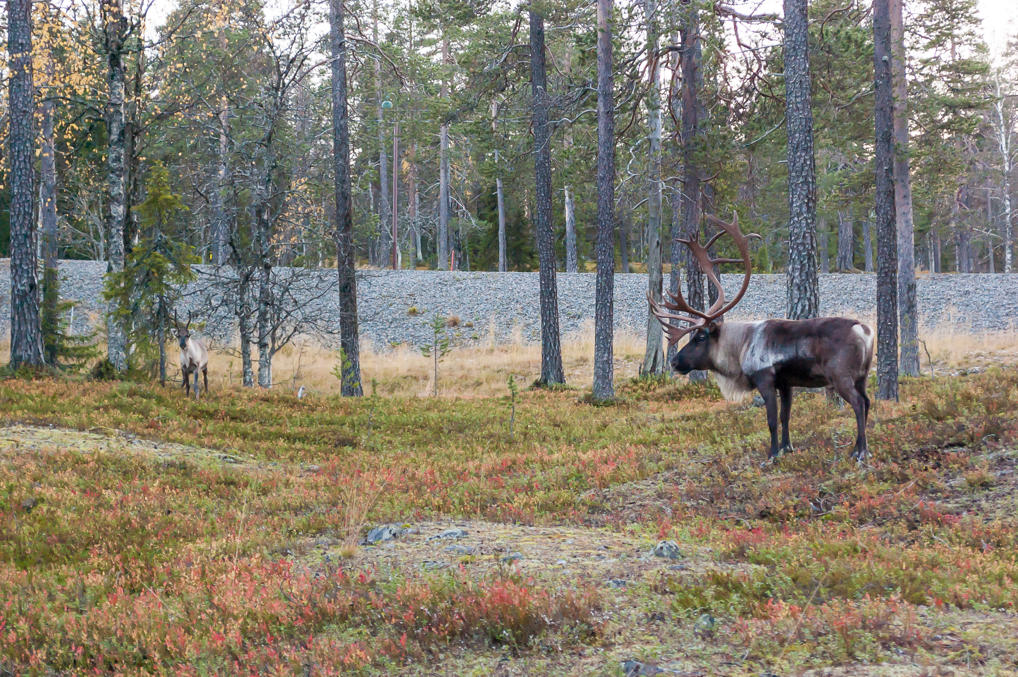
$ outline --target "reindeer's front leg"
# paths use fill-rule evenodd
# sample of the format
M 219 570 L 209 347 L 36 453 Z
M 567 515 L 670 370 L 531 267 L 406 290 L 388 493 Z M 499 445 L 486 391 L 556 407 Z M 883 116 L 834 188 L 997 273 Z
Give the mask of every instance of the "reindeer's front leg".
M 778 417 L 777 396 L 773 371 L 763 370 L 750 377 L 752 382 L 759 392 L 765 403 L 767 418 L 771 441 L 768 459 L 772 460 L 778 456 L 780 451 L 778 440 Z
M 790 441 L 789 424 L 792 399 L 792 387 L 783 381 L 777 388 L 780 398 L 780 421 L 782 429 L 781 442 L 779 453 L 792 452 L 792 447 Z
M 182 368 L 182 387 L 185 391 L 185 396 L 189 396 L 190 392 L 190 381 L 189 379 L 190 375 L 187 369 Z

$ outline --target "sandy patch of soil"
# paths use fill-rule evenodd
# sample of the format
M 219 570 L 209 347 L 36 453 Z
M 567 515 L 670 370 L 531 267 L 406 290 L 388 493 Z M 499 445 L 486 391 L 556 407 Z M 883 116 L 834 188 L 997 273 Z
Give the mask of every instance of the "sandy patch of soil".
M 84 431 L 54 427 L 16 424 L 0 427 L 0 453 L 42 453 L 54 449 L 79 451 L 85 453 L 101 453 L 142 455 L 166 462 L 188 462 L 223 465 L 240 470 L 253 470 L 263 466 L 254 460 L 232 453 L 168 442 L 146 440 L 132 434 L 117 430 L 101 431 Z

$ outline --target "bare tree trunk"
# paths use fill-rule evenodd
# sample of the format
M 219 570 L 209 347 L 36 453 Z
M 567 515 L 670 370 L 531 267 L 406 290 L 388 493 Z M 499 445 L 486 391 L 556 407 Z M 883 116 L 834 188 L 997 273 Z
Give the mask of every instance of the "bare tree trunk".
M 34 203 L 35 109 L 33 88 L 31 0 L 8 0 L 8 55 L 10 68 L 9 93 L 10 126 L 9 141 L 11 196 L 10 208 L 11 338 L 10 365 L 13 369 L 23 365 L 40 366 L 44 364 L 37 273 L 37 233 L 34 221 Z
M 272 326 L 272 310 L 274 303 L 271 283 L 272 277 L 270 207 L 269 201 L 272 193 L 271 186 L 272 181 L 271 177 L 274 165 L 274 153 L 267 147 L 264 171 L 263 184 L 259 189 L 261 194 L 258 198 L 259 205 L 255 209 L 255 226 L 256 232 L 259 270 L 256 312 L 256 324 L 258 347 L 258 385 L 263 388 L 270 388 L 272 384 L 271 362 L 273 356 L 271 342 Z
M 862 223 L 864 256 L 864 270 L 869 273 L 874 272 L 873 243 L 872 245 L 872 224 L 871 215 L 864 218 Z
M 107 146 L 107 179 L 108 201 L 107 231 L 109 240 L 107 256 L 108 260 L 107 273 L 120 273 L 125 267 L 125 248 L 124 237 L 126 214 L 125 115 L 125 71 L 123 57 L 127 21 L 123 14 L 122 0 L 107 0 L 101 4 L 103 18 L 105 50 L 108 61 L 108 76 L 109 98 L 107 112 L 108 139 Z M 120 373 L 127 369 L 127 338 L 123 321 L 116 316 L 117 302 L 111 299 L 107 304 L 106 316 L 107 334 L 107 358 Z
M 378 232 L 376 236 L 376 265 L 383 267 L 387 258 L 391 237 L 388 230 L 391 224 L 392 216 L 390 204 L 391 191 L 387 155 L 388 146 L 386 142 L 385 125 L 382 104 L 383 99 L 381 77 L 381 59 L 374 59 L 374 71 L 376 118 L 379 147 L 378 153 L 379 163 L 379 184 L 380 188 Z M 378 26 L 379 2 L 375 0 L 373 7 L 373 40 L 379 45 Z
M 597 0 L 597 105 L 598 127 L 597 184 L 598 199 L 597 204 L 598 234 L 596 245 L 597 271 L 595 297 L 595 332 L 593 398 L 596 402 L 614 399 L 613 362 L 614 224 L 615 133 L 614 118 L 612 45 L 611 18 L 613 7 L 613 0 Z
M 629 240 L 630 224 L 630 215 L 627 210 L 623 210 L 621 217 L 618 218 L 619 246 L 621 269 L 622 273 L 630 273 L 629 260 L 629 254 L 630 244 Z
M 838 210 L 838 231 L 837 254 L 835 267 L 840 273 L 854 269 L 854 236 L 852 219 L 850 214 L 845 210 Z
M 448 270 L 450 266 L 449 257 L 449 192 L 450 188 L 449 161 L 449 123 L 443 120 L 440 127 L 440 166 L 439 177 L 440 181 L 439 198 L 439 218 L 436 249 L 437 253 L 436 269 L 441 270 Z M 448 64 L 450 59 L 450 47 L 448 37 L 442 36 L 442 58 L 443 64 Z M 443 78 L 440 92 L 443 99 L 447 98 L 449 94 L 448 82 Z
M 351 206 L 349 152 L 349 130 L 347 96 L 346 47 L 344 32 L 343 0 L 330 0 L 330 26 L 331 82 L 333 128 L 333 158 L 335 175 L 336 225 L 335 231 L 342 357 L 341 364 L 341 392 L 343 396 L 361 396 L 363 392 L 360 369 L 355 260 Z
M 496 184 L 497 215 L 498 221 L 498 272 L 507 272 L 507 237 L 503 185 L 502 177 L 496 177 Z
M 673 197 L 673 212 L 678 201 L 680 219 L 673 220 L 671 254 L 671 292 L 677 292 L 681 283 L 680 272 L 684 266 L 687 286 L 686 300 L 692 307 L 700 310 L 704 308 L 704 278 L 691 252 L 677 241 L 678 236 L 687 239 L 697 237 L 701 218 L 702 190 L 699 147 L 702 134 L 700 91 L 702 83 L 702 61 L 699 28 L 699 8 L 697 3 L 684 0 L 680 26 L 681 102 L 681 111 L 676 111 L 674 101 L 672 115 L 677 119 L 681 115 L 680 143 L 683 168 L 681 186 L 676 188 L 677 195 Z M 697 371 L 690 374 L 690 380 L 705 380 L 705 372 Z M 674 346 L 669 346 L 669 359 L 674 352 Z
M 500 155 L 497 146 L 494 153 L 496 170 L 496 194 L 498 229 L 498 272 L 507 272 L 507 253 L 505 213 L 503 183 L 501 176 Z M 498 101 L 493 99 L 491 106 L 491 124 L 493 136 L 497 134 Z M 496 144 L 500 142 L 496 139 Z
M 408 159 L 408 216 L 413 238 L 413 259 L 411 268 L 415 268 L 423 259 L 420 228 L 418 221 L 419 208 L 418 171 L 416 160 L 417 145 L 414 141 Z
M 40 160 L 39 218 L 41 226 L 42 242 L 41 251 L 45 269 L 56 271 L 58 263 L 57 192 L 57 175 L 55 157 L 54 112 L 54 101 L 48 97 L 41 103 L 41 122 L 42 126 Z M 53 57 L 51 53 L 47 60 L 47 68 L 48 80 L 53 81 Z
M 59 329 L 59 279 L 58 256 L 59 249 L 57 219 L 57 177 L 55 157 L 54 116 L 54 101 L 47 96 L 41 103 L 41 128 L 39 207 L 39 216 L 41 239 L 41 254 L 44 264 L 43 289 L 41 315 L 41 325 L 44 357 L 45 363 L 57 365 L 59 347 L 56 340 Z M 47 83 L 52 86 L 54 78 L 54 54 L 48 51 L 45 64 Z
M 898 400 L 898 326 L 896 269 L 897 265 L 897 234 L 895 214 L 893 118 L 893 95 L 891 65 L 892 42 L 890 0 L 874 0 L 873 13 L 875 94 L 875 119 L 876 215 L 878 252 L 877 261 L 877 354 L 878 398 L 889 400 Z
M 810 72 L 809 68 L 807 0 L 784 0 L 784 36 L 783 47 L 785 76 L 788 180 L 789 220 L 789 252 L 787 274 L 787 317 L 794 319 L 814 318 L 818 315 L 819 307 L 816 248 L 816 188 Z
M 566 267 L 565 269 L 567 273 L 574 273 L 578 272 L 578 264 L 577 241 L 575 222 L 575 211 L 571 186 L 565 185 L 564 190 L 565 243 L 566 257 Z
M 891 70 L 893 97 L 893 124 L 894 158 L 893 166 L 897 236 L 897 282 L 900 342 L 900 372 L 906 376 L 919 376 L 918 316 L 914 252 L 914 232 L 910 176 L 907 92 L 903 19 L 902 14 L 903 0 L 891 0 L 890 14 L 891 24 Z
M 819 269 L 821 273 L 830 273 L 829 240 L 829 231 L 826 217 L 818 215 L 817 224 L 817 241 L 818 251 Z
M 662 124 L 659 76 L 660 70 L 657 56 L 659 31 L 658 33 L 657 0 L 645 0 L 644 6 L 647 31 L 647 47 L 653 63 L 648 74 L 648 92 L 647 99 L 650 173 L 648 184 L 648 218 L 646 229 L 648 292 L 657 304 L 661 302 L 663 281 L 661 244 L 660 239 L 662 203 L 662 167 L 661 146 Z M 645 355 L 640 370 L 641 374 L 659 374 L 665 371 L 663 335 L 659 322 L 647 309 L 647 333 Z
M 535 166 L 535 220 L 539 260 L 541 321 L 542 333 L 542 365 L 539 383 L 546 385 L 564 383 L 560 343 L 555 254 L 552 227 L 550 135 L 548 124 L 548 96 L 546 86 L 544 20 L 541 15 L 531 10 L 529 14 L 531 59 L 532 104 Z
M 1014 272 L 1013 253 L 1013 246 L 1014 234 L 1011 195 L 1011 176 L 1014 169 L 1013 122 L 1009 117 L 1005 109 L 1005 98 L 999 72 L 995 78 L 995 92 L 996 96 L 993 106 L 993 122 L 997 138 L 997 144 L 1001 159 L 1002 178 L 1001 185 L 1003 219 L 1002 230 L 1003 252 L 1003 272 L 1008 274 Z
M 240 342 L 242 365 L 242 383 L 244 387 L 254 387 L 254 374 L 251 351 L 251 347 L 253 332 L 250 319 L 251 315 L 250 304 L 250 270 L 245 270 L 240 272 L 240 278 L 238 286 L 238 330 Z
M 215 190 L 213 194 L 212 214 L 213 224 L 212 259 L 213 265 L 224 265 L 229 257 L 229 238 L 232 230 L 227 208 L 228 195 L 230 182 L 229 169 L 229 102 L 226 96 L 222 95 L 219 102 L 218 119 L 218 161 Z

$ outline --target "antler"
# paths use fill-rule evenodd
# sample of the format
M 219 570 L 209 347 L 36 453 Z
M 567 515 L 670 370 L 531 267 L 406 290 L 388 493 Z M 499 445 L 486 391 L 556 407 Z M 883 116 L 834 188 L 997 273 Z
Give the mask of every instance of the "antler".
M 729 224 L 712 215 L 707 215 L 707 219 L 723 230 L 715 235 L 707 244 L 708 249 L 724 233 L 729 233 L 736 245 L 740 254 L 740 258 L 718 258 L 710 259 L 712 264 L 733 263 L 742 263 L 745 269 L 743 281 L 738 292 L 732 300 L 725 305 L 724 300 L 724 294 L 719 283 L 713 273 L 713 265 L 710 273 L 705 272 L 717 285 L 719 294 L 718 299 L 714 305 L 718 307 L 715 314 L 713 305 L 709 314 L 713 313 L 715 317 L 720 317 L 735 307 L 745 294 L 748 288 L 751 276 L 752 266 L 748 243 L 750 237 L 762 239 L 760 235 L 755 233 L 743 234 L 739 228 L 737 218 L 737 213 L 733 211 L 733 221 Z
M 731 223 L 725 222 L 711 215 L 707 215 L 707 219 L 722 229 L 705 244 L 701 244 L 696 237 L 676 239 L 690 249 L 703 273 L 717 290 L 717 300 L 705 313 L 690 306 L 683 298 L 680 285 L 675 294 L 667 293 L 673 302 L 663 302 L 665 308 L 687 314 L 683 315 L 665 312 L 648 291 L 647 297 L 652 312 L 662 325 L 670 345 L 677 343 L 679 339 L 695 329 L 718 319 L 733 308 L 741 300 L 748 288 L 751 272 L 751 262 L 748 246 L 748 238 L 761 236 L 754 234 L 744 235 L 738 226 L 736 213 Z M 743 282 L 739 291 L 731 301 L 727 302 L 721 282 L 713 267 L 724 263 L 741 263 L 746 267 Z M 709 250 L 725 232 L 736 242 L 741 258 L 711 257 Z M 671 319 L 687 323 L 688 327 L 679 327 L 670 323 Z

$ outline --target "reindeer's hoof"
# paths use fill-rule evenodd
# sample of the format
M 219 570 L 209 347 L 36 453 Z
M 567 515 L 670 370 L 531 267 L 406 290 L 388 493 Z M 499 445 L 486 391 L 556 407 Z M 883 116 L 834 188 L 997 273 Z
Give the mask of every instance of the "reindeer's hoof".
M 795 450 L 791 445 L 787 445 L 780 448 L 777 452 L 776 456 L 780 457 L 781 456 L 787 453 L 791 453 Z
M 856 461 L 859 466 L 863 466 L 867 465 L 867 461 L 870 455 L 868 450 L 864 449 L 862 450 L 858 450 L 853 453 L 852 456 Z

